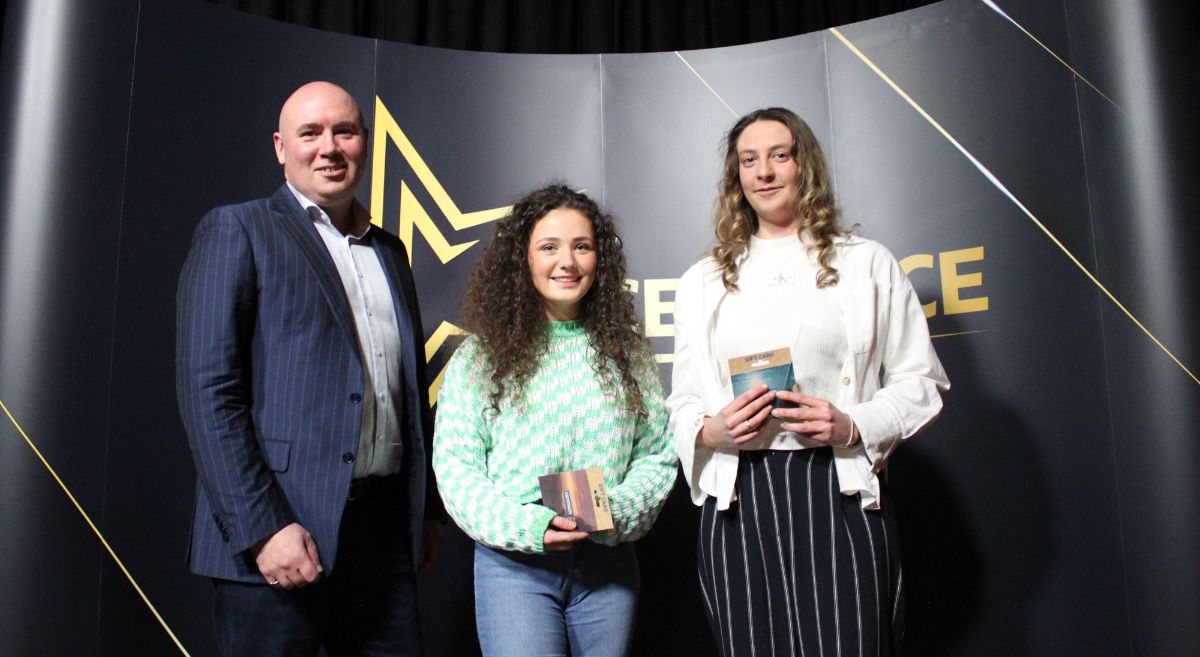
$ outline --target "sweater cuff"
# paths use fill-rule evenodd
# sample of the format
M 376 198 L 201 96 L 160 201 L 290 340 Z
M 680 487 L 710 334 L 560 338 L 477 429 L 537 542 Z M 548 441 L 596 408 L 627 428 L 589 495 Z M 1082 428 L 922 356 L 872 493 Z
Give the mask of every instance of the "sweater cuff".
M 534 554 L 545 554 L 544 539 L 545 533 L 549 528 L 550 523 L 556 514 L 554 510 L 536 503 L 527 504 L 528 523 L 525 527 L 527 534 L 526 540 L 519 542 L 528 546 Z

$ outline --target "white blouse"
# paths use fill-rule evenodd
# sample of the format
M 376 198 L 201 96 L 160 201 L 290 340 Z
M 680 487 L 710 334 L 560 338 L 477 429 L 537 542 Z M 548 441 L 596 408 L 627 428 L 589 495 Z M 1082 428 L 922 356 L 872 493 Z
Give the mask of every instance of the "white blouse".
M 846 351 L 846 336 L 834 288 L 817 288 L 816 279 L 820 266 L 796 234 L 776 239 L 762 239 L 752 236 L 748 253 L 739 266 L 738 291 L 727 294 L 716 310 L 714 336 L 718 373 L 731 399 L 734 395 L 730 384 L 729 359 L 786 347 L 790 350 L 796 384 L 800 392 L 826 399 L 833 399 Z M 773 419 L 758 438 L 743 445 L 742 449 L 773 449 L 792 450 L 825 445 L 779 428 L 780 421 Z
M 851 236 L 836 239 L 832 264 L 839 272 L 839 283 L 831 288 L 845 336 L 844 351 L 829 400 L 853 419 L 862 441 L 849 448 L 834 447 L 835 465 L 843 494 L 858 494 L 865 509 L 878 508 L 880 490 L 878 475 L 900 441 L 913 435 L 937 416 L 942 406 L 941 394 L 950 384 L 930 341 L 927 323 L 915 291 L 892 254 L 878 242 Z M 721 374 L 722 357 L 716 335 L 721 307 L 729 297 L 714 261 L 707 257 L 689 268 L 680 279 L 675 298 L 675 351 L 669 407 L 671 414 L 669 428 L 695 503 L 700 506 L 709 495 L 716 497 L 718 509 L 727 509 L 734 496 L 739 451 L 698 447 L 694 441 L 706 415 L 716 415 L 732 398 L 727 376 Z M 776 307 L 756 308 L 749 318 L 767 323 Z

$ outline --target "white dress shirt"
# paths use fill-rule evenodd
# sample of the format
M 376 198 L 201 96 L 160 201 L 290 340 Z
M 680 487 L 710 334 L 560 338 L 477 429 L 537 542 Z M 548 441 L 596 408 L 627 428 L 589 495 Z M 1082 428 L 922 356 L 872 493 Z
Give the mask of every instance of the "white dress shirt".
M 395 401 L 402 399 L 401 347 L 394 298 L 381 264 L 369 238 L 370 231 L 379 229 L 370 225 L 359 235 L 344 235 L 336 228 L 323 210 L 293 187 L 289 181 L 288 186 L 310 216 L 338 271 L 353 315 L 365 373 L 362 421 L 354 478 L 400 473 L 403 457 L 403 439 Z

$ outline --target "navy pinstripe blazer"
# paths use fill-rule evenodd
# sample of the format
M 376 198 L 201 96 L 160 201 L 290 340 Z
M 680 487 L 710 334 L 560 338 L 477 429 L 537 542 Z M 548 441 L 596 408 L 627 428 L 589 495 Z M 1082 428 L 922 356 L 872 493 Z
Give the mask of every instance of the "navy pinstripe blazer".
M 263 581 L 247 549 L 293 521 L 302 524 L 314 537 L 326 574 L 335 569 L 339 526 L 353 473 L 361 426 L 364 367 L 352 315 L 339 274 L 312 221 L 285 184 L 271 198 L 217 208 L 201 219 L 180 277 L 177 300 L 177 396 L 198 476 L 188 562 L 193 572 L 210 577 L 249 582 Z M 436 505 L 426 445 L 432 434 L 425 382 L 423 336 L 413 280 L 402 241 L 381 229 L 369 232 L 393 293 L 402 349 L 404 398 L 395 400 L 407 432 L 405 463 L 411 503 L 410 515 L 416 559 L 426 496 Z

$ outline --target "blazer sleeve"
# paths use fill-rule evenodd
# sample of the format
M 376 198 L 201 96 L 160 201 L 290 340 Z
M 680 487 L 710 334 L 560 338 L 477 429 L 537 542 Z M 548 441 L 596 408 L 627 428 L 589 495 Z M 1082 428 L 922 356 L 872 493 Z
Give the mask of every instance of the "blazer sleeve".
M 227 207 L 211 211 L 201 220 L 179 279 L 177 302 L 176 386 L 180 411 L 201 486 L 212 507 L 214 519 L 231 556 L 244 551 L 296 520 L 273 478 L 258 443 L 251 414 L 252 402 L 251 353 L 257 310 L 257 278 L 251 242 L 239 215 Z

